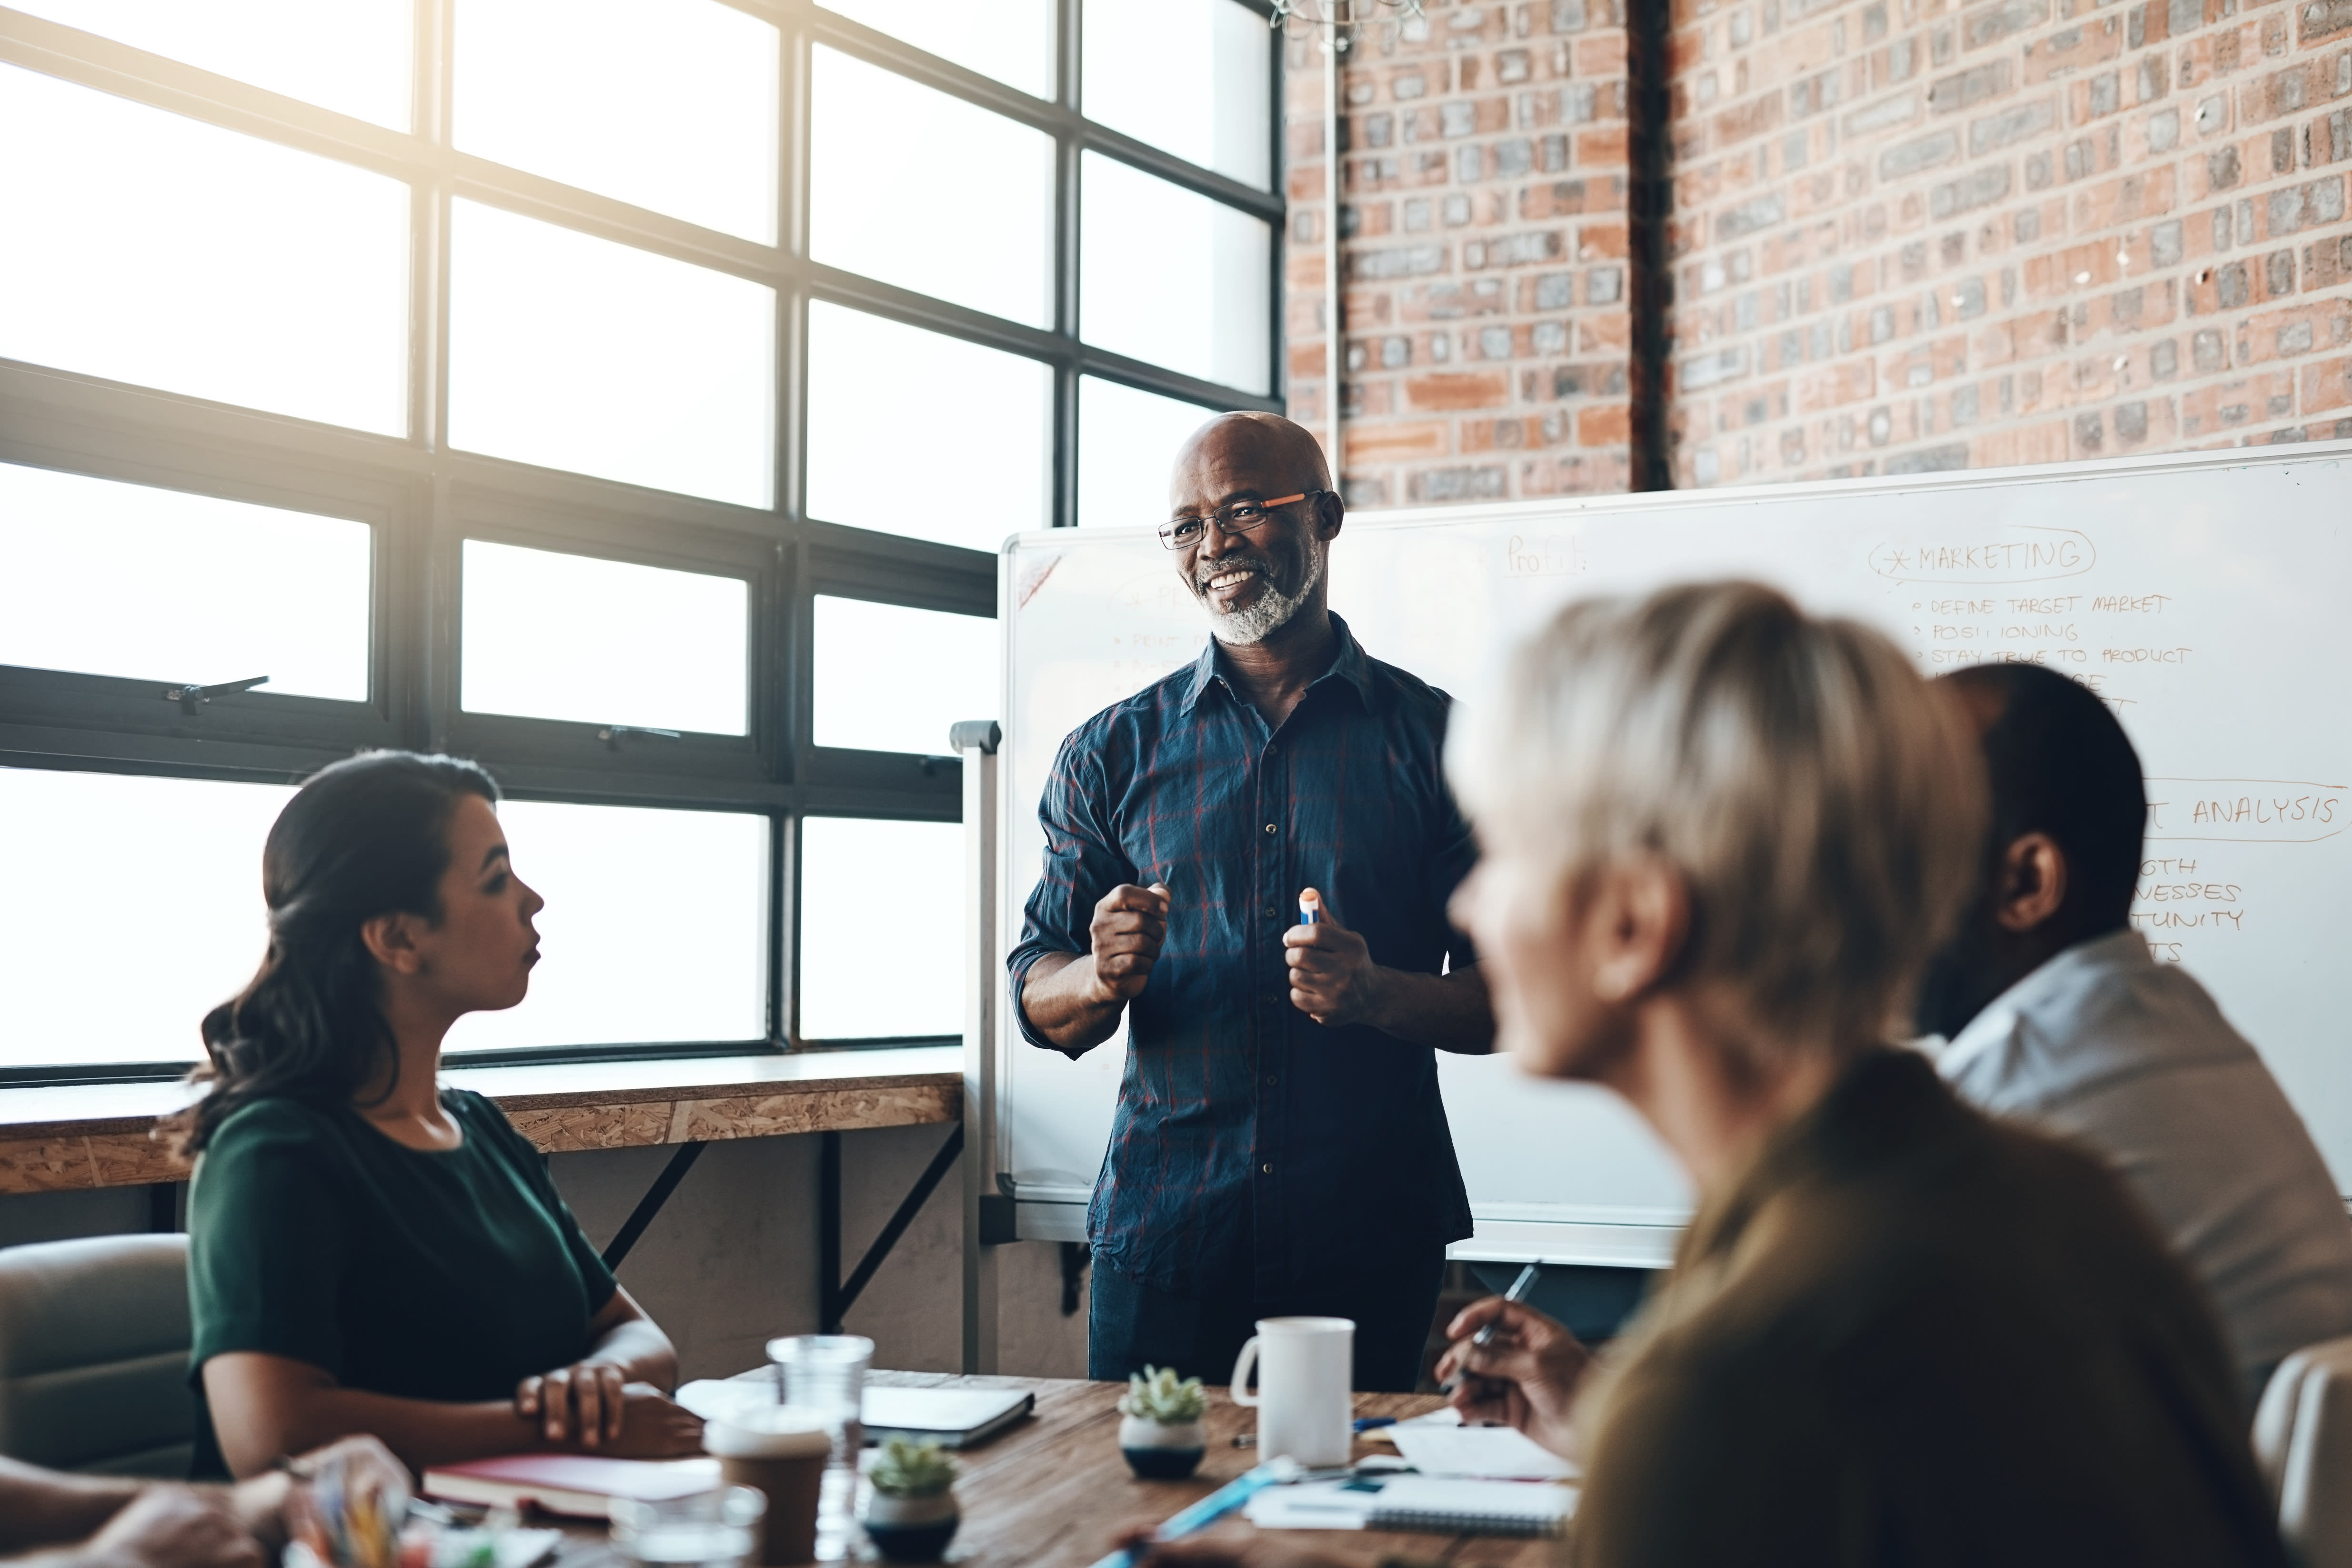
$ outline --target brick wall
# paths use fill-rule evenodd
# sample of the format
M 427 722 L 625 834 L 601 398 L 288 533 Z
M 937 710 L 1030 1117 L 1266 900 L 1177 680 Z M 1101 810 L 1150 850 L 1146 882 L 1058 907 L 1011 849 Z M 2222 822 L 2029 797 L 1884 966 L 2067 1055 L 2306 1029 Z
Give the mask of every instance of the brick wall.
M 2256 441 L 2352 437 L 2352 0 L 1673 0 L 1668 128 L 1673 150 L 1664 412 L 1675 485 L 1690 486 L 2088 458 Z M 1402 505 L 1628 487 L 1624 37 L 1615 0 L 1429 0 L 1427 26 L 1391 42 L 1375 27 L 1343 76 L 1348 483 L 1360 503 Z M 1292 43 L 1294 191 L 1301 224 L 1321 221 L 1320 57 Z M 1292 252 L 1293 397 L 1319 411 L 1322 377 L 1320 248 Z
M 1677 0 L 1673 71 L 1675 176 L 1672 426 L 1677 486 L 2076 459 L 2255 441 L 2352 435 L 2352 227 L 2345 219 L 2352 151 L 2352 5 L 2343 0 Z
M 1627 488 L 1624 45 L 1614 0 L 1542 0 L 1476 5 L 1432 1 L 1425 22 L 1401 31 L 1377 24 L 1362 30 L 1341 77 L 1345 489 L 1356 505 L 1405 505 L 1616 490 Z M 1294 416 L 1319 431 L 1324 416 L 1322 58 L 1310 37 L 1288 43 L 1290 192 L 1295 209 L 1289 266 L 1291 399 Z

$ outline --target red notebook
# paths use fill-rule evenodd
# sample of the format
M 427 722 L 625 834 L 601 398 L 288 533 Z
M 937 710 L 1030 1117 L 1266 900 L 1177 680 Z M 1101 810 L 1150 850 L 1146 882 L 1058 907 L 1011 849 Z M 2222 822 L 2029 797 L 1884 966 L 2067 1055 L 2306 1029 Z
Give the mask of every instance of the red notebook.
M 719 1484 L 717 1461 L 708 1459 L 660 1462 L 572 1455 L 521 1455 L 432 1468 L 424 1475 L 422 1491 L 442 1500 L 493 1506 L 536 1506 L 543 1511 L 572 1517 L 598 1519 L 608 1518 L 610 1499 L 620 1497 L 651 1503 L 708 1491 Z

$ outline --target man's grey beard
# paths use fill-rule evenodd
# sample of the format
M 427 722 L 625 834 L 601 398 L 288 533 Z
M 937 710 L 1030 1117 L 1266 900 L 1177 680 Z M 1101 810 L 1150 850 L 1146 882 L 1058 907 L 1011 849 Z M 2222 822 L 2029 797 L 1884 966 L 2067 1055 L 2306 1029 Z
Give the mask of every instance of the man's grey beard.
M 1264 585 L 1259 598 L 1239 611 L 1223 614 L 1210 608 L 1213 634 L 1217 640 L 1230 646 L 1247 646 L 1258 643 L 1287 623 L 1306 601 L 1323 576 L 1328 551 L 1319 542 L 1312 547 L 1307 573 L 1295 595 L 1283 595 L 1267 577 L 1261 577 Z

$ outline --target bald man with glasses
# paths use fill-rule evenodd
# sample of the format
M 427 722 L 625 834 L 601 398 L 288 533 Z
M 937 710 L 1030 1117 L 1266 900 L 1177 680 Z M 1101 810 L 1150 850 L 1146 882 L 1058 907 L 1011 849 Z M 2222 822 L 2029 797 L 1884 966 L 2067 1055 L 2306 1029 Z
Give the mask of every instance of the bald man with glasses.
M 1302 427 L 1271 414 L 1230 414 L 1204 425 L 1177 457 L 1161 541 L 1213 633 L 1197 662 L 1089 720 L 1065 740 L 1044 793 L 1045 869 L 1008 966 L 1017 1026 L 1031 1044 L 1076 1057 L 1110 1038 L 1126 1014 L 1129 1043 L 1110 1145 L 1087 1215 L 1095 1258 L 1089 1376 L 1117 1379 L 1150 1363 L 1222 1383 L 1259 1317 L 1308 1313 L 1353 1319 L 1358 1390 L 1410 1390 L 1417 1382 L 1450 1242 L 1471 1234 L 1470 1215 L 1436 1079 L 1435 1051 L 1487 1052 L 1495 1031 L 1485 984 L 1445 906 L 1475 854 L 1441 773 L 1448 698 L 1405 671 L 1370 658 L 1328 605 L 1327 560 L 1345 518 L 1318 444 Z M 1320 918 L 1302 924 L 1301 894 L 1311 889 Z

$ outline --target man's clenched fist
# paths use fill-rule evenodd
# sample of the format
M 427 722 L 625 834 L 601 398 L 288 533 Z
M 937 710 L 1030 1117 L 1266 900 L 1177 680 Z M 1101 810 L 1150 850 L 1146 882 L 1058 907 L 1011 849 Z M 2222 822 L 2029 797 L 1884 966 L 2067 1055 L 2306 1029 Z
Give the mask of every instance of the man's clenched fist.
M 1089 928 L 1096 1002 L 1120 1005 L 1142 993 L 1166 936 L 1171 894 L 1165 884 L 1156 883 L 1148 888 L 1127 884 L 1115 887 L 1096 904 Z

